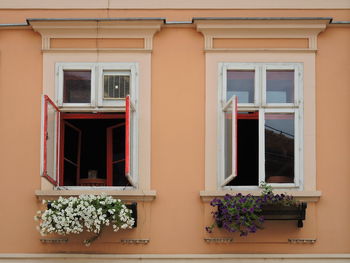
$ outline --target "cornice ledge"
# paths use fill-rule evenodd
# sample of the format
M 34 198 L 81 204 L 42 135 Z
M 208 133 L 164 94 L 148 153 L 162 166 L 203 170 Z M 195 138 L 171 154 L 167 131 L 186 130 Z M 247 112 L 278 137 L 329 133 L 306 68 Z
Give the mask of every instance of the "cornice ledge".
M 105 190 L 107 189 L 100 190 L 94 189 L 88 190 L 36 190 L 35 193 L 36 197 L 40 200 L 51 200 L 56 199 L 61 196 L 63 197 L 72 196 L 78 196 L 84 194 L 89 194 L 98 195 L 102 193 L 105 193 L 115 198 L 121 199 L 122 201 L 131 202 L 135 202 L 139 201 L 144 202 L 149 202 L 155 200 L 156 196 L 156 191 L 152 190 Z
M 326 29 L 327 25 L 331 22 L 331 18 L 272 18 L 194 18 L 193 22 L 198 32 L 200 32 L 204 35 L 205 43 L 205 49 L 210 51 L 221 50 L 214 47 L 213 40 L 217 38 L 265 38 L 269 39 L 282 38 L 304 38 L 308 39 L 308 49 L 313 50 L 317 50 L 317 35 Z M 305 52 L 305 49 L 300 51 Z
M 144 50 L 152 50 L 153 44 L 153 37 L 155 33 L 159 31 L 164 23 L 164 19 L 148 19 L 111 19 L 107 20 L 101 19 L 71 19 L 73 20 L 65 19 L 28 19 L 28 23 L 34 31 L 42 35 L 42 51 L 48 51 L 52 50 L 51 45 L 51 39 L 58 38 L 70 38 L 74 39 L 81 38 L 102 38 L 106 39 L 111 38 L 140 38 L 144 39 Z M 132 51 L 135 48 L 128 48 L 124 49 Z

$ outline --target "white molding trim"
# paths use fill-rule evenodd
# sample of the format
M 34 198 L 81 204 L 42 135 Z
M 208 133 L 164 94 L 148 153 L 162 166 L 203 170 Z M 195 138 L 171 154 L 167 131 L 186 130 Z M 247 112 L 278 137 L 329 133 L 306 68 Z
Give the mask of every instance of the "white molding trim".
M 84 194 L 91 194 L 98 195 L 102 193 L 107 193 L 105 194 L 110 195 L 113 197 L 121 199 L 122 201 L 131 202 L 139 201 L 144 202 L 149 202 L 155 200 L 156 196 L 156 191 L 152 190 L 113 190 L 104 188 L 100 189 L 95 188 L 90 190 L 86 189 L 68 190 L 35 190 L 35 194 L 39 200 L 44 200 L 42 199 L 49 200 L 56 199 L 61 196 L 76 196 Z
M 299 50 L 303 52 L 317 50 L 317 37 L 319 33 L 325 30 L 330 21 L 329 19 L 285 19 L 281 20 L 277 19 L 258 19 L 252 20 L 246 19 L 207 19 L 195 18 L 194 23 L 198 31 L 204 35 L 205 47 L 205 51 L 213 52 L 218 51 L 252 51 L 256 50 L 261 51 L 280 51 L 289 50 L 294 52 Z M 215 48 L 213 44 L 215 38 L 242 39 L 250 38 L 271 39 L 281 39 L 303 38 L 308 39 L 308 48 L 248 48 Z
M 220 190 L 216 191 L 200 191 L 199 195 L 200 195 L 201 200 L 204 202 L 209 202 L 214 198 L 218 198 L 223 197 L 227 194 L 234 195 L 240 193 L 244 195 L 250 194 L 251 195 L 256 196 L 260 196 L 262 192 L 263 191 L 257 191 L 251 190 L 253 191 L 245 190 L 242 191 L 238 190 Z M 296 200 L 310 202 L 318 202 L 322 195 L 321 191 L 295 191 L 287 190 L 289 191 L 281 190 L 274 190 L 275 195 L 276 194 L 285 194 L 292 195 Z
M 153 37 L 155 33 L 159 31 L 164 22 L 160 19 L 148 20 L 69 20 L 30 20 L 28 21 L 34 31 L 40 33 L 42 37 L 42 51 L 56 51 L 60 52 L 65 51 L 92 51 L 92 50 L 121 52 L 137 50 L 138 52 L 143 51 L 151 51 L 153 47 Z M 67 38 L 78 39 L 91 38 L 96 39 L 127 38 L 144 39 L 144 48 L 60 48 L 51 48 L 50 44 L 51 40 L 56 38 Z
M 140 263 L 138 262 L 150 263 L 167 262 L 172 263 L 177 262 L 182 263 L 190 261 L 194 263 L 210 262 L 214 263 L 219 262 L 257 262 L 272 263 L 281 262 L 285 263 L 304 262 L 323 262 L 332 263 L 349 262 L 350 258 L 350 254 L 71 254 L 67 253 L 57 254 L 36 254 L 0 254 L 0 263 L 11 262 L 15 263 L 23 262 L 32 263 L 36 262 L 59 263 L 76 261 L 89 263 L 102 262 L 111 262 Z

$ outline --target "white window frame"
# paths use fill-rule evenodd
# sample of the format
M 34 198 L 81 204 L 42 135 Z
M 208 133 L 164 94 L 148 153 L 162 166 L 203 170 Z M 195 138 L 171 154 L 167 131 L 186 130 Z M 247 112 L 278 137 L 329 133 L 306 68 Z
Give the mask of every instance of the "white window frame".
M 126 75 L 130 76 L 130 81 L 129 94 L 132 101 L 134 103 L 133 99 L 136 95 L 136 81 L 138 73 L 138 65 L 135 63 L 98 63 L 98 81 L 97 104 L 98 107 L 125 107 L 125 99 L 123 98 L 111 99 L 105 100 L 103 96 L 104 92 L 104 83 L 103 81 L 104 71 L 112 71 L 116 73 L 116 75 Z
M 262 105 L 268 107 L 287 108 L 294 107 L 292 106 L 298 107 L 300 102 L 299 101 L 299 88 L 302 84 L 300 80 L 302 76 L 299 65 L 294 63 L 290 64 L 291 63 L 267 63 L 262 66 L 262 70 L 261 74 L 262 78 L 262 91 L 261 89 L 262 95 Z M 291 103 L 267 103 L 267 87 L 266 74 L 267 70 L 294 70 L 295 74 L 294 75 L 294 83 L 295 87 L 294 94 L 294 101 Z
M 59 108 L 75 108 L 78 110 L 96 108 L 94 109 L 102 108 L 106 108 L 106 110 L 114 110 L 117 108 L 122 111 L 125 110 L 125 98 L 104 100 L 103 95 L 104 91 L 103 74 L 104 71 L 113 71 L 122 75 L 130 75 L 130 81 L 129 94 L 133 103 L 135 103 L 137 95 L 137 87 L 138 65 L 137 63 L 56 63 L 56 101 Z M 90 103 L 63 103 L 64 79 L 64 70 L 91 70 L 91 98 Z
M 230 70 L 254 70 L 255 72 L 254 87 L 254 102 L 252 103 L 240 103 L 239 106 L 242 107 L 251 107 L 258 106 L 258 103 L 260 99 L 260 89 L 256 89 L 257 86 L 259 82 L 258 75 L 259 77 L 259 69 L 257 65 L 253 63 L 243 63 L 245 64 L 239 63 L 224 63 L 222 66 L 222 71 L 221 69 L 223 80 L 227 80 L 227 71 Z M 223 101 L 227 100 L 226 99 L 227 93 L 227 81 L 222 81 L 223 86 L 222 97 Z
M 96 98 L 95 100 L 96 94 L 96 67 L 94 63 L 57 63 L 56 66 L 56 98 L 57 106 L 62 107 L 80 107 L 78 108 L 94 107 L 96 104 Z M 91 72 L 91 94 L 90 103 L 64 103 L 63 101 L 64 85 L 64 70 L 90 70 Z
M 217 140 L 218 144 L 218 184 L 223 190 L 237 189 L 256 190 L 260 186 L 228 186 L 224 184 L 225 180 L 225 176 L 224 167 L 225 163 L 224 140 L 224 105 L 226 105 L 227 75 L 227 70 L 234 70 L 255 69 L 255 98 L 257 99 L 254 104 L 250 103 L 238 103 L 238 112 L 257 111 L 259 115 L 259 183 L 265 180 L 265 113 L 294 113 L 294 183 L 269 183 L 275 188 L 282 188 L 289 189 L 293 188 L 302 189 L 303 185 L 303 94 L 303 63 L 290 63 L 219 63 L 219 69 L 218 108 L 218 136 Z M 266 103 L 266 71 L 270 69 L 282 70 L 285 69 L 293 69 L 295 73 L 294 76 L 294 103 Z
M 138 99 L 139 73 L 138 75 L 139 66 L 137 62 L 133 63 L 72 63 L 55 63 L 56 82 L 56 102 L 61 111 L 76 112 L 84 111 L 85 112 L 121 112 L 126 111 L 126 107 L 125 98 L 114 101 L 114 105 L 105 105 L 103 102 L 103 71 L 124 71 L 122 72 L 130 71 L 130 86 L 129 90 L 131 110 L 130 113 L 132 117 L 129 124 L 133 126 L 130 133 L 130 138 L 132 142 L 130 146 L 130 176 L 132 179 L 133 186 L 103 186 L 99 187 L 93 186 L 58 186 L 57 189 L 106 189 L 110 190 L 113 189 L 118 190 L 135 189 L 139 189 L 139 180 L 138 169 L 139 162 L 138 158 L 139 154 L 139 141 L 138 137 L 139 129 L 139 108 Z M 63 70 L 91 70 L 91 103 L 63 103 Z

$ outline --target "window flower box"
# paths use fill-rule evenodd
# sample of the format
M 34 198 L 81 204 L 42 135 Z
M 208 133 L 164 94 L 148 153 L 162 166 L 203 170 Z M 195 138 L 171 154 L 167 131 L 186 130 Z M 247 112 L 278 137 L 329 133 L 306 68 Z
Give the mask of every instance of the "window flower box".
M 264 220 L 297 220 L 297 225 L 299 228 L 303 227 L 303 221 L 306 217 L 306 213 L 307 203 L 302 202 L 294 205 L 289 206 L 277 204 L 277 205 L 270 204 L 262 206 L 262 210 L 261 214 L 264 218 Z
M 38 211 L 34 219 L 39 220 L 38 229 L 42 235 L 55 234 L 62 235 L 79 234 L 85 231 L 95 233 L 92 237 L 84 240 L 84 244 L 88 246 L 100 236 L 103 228 L 111 225 L 115 232 L 121 229 L 128 229 L 136 227 L 136 222 L 137 214 L 136 203 L 126 205 L 121 201 L 105 194 L 99 195 L 81 195 L 78 197 L 70 197 L 66 198 L 60 197 L 56 200 L 52 201 L 43 201 L 43 204 L 47 204 L 47 209 Z
M 246 236 L 250 233 L 254 233 L 258 230 L 263 228 L 263 224 L 265 220 L 297 220 L 297 227 L 302 227 L 305 219 L 307 204 L 297 201 L 291 196 L 283 194 L 273 194 L 271 186 L 262 183 L 263 191 L 261 196 L 244 195 L 240 194 L 234 195 L 227 195 L 222 199 L 215 198 L 211 202 L 212 206 L 217 207 L 217 211 L 213 212 L 214 222 L 211 226 L 206 227 L 206 229 L 210 234 L 214 227 L 223 228 L 230 232 L 239 232 L 241 236 Z

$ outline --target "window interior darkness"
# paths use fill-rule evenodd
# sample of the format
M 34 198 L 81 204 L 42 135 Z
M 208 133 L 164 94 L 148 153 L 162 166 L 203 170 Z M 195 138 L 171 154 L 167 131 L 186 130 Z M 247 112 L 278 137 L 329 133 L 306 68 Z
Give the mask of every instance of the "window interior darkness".
M 258 185 L 259 177 L 259 140 L 258 119 L 242 119 L 238 118 L 237 123 L 238 126 L 237 131 L 238 142 L 237 149 L 238 154 L 237 165 L 237 177 L 226 185 L 233 186 L 254 186 Z
M 66 119 L 64 126 L 64 160 L 63 164 L 64 174 L 64 186 L 71 186 L 84 185 L 80 183 L 80 179 L 95 179 L 106 182 L 107 180 L 107 165 L 111 166 L 113 186 L 128 186 L 129 184 L 125 176 L 125 119 Z M 112 129 L 112 138 L 109 142 L 113 144 L 113 147 L 107 147 L 107 130 Z M 107 162 L 108 155 L 110 155 L 112 162 Z M 111 153 L 107 153 L 110 148 Z M 79 141 L 79 133 L 81 138 Z

